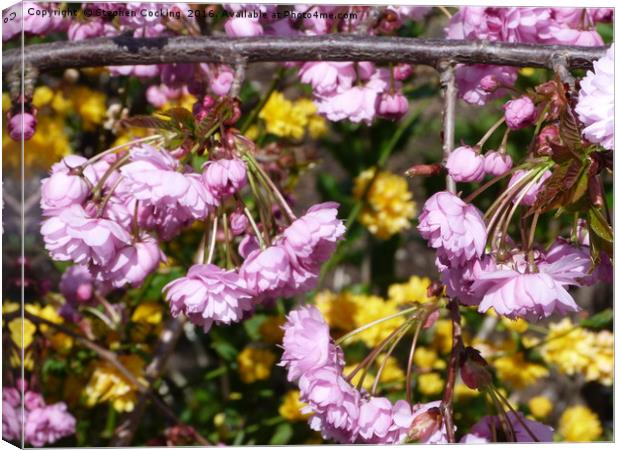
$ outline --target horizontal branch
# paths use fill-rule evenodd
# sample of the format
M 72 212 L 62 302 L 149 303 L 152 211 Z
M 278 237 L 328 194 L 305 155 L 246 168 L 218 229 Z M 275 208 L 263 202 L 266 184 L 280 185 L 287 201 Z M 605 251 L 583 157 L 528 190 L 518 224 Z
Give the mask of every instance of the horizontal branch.
M 364 37 L 340 34 L 318 36 L 231 38 L 227 37 L 187 36 L 147 38 L 136 38 L 129 36 L 36 44 L 26 46 L 24 52 L 24 62 L 43 70 L 70 68 L 127 65 L 143 65 L 169 63 L 191 63 L 206 62 L 231 64 L 243 60 L 248 62 L 317 61 L 371 61 L 380 63 L 403 62 L 435 66 L 441 61 L 460 63 L 552 68 L 560 60 L 570 69 L 591 67 L 592 61 L 603 56 L 607 47 L 585 47 L 550 45 L 516 44 L 512 43 L 369 36 Z M 9 70 L 21 61 L 21 49 L 13 49 L 3 52 L 3 71 Z

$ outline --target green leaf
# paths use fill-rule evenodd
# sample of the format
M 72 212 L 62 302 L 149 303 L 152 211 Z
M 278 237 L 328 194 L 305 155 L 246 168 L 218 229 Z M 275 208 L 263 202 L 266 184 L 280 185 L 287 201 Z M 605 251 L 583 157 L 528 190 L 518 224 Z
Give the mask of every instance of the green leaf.
M 287 444 L 290 440 L 293 434 L 293 430 L 292 426 L 288 423 L 281 423 L 276 429 L 274 434 L 269 442 L 269 445 L 282 445 Z
M 613 243 L 613 230 L 603 215 L 600 209 L 593 207 L 591 207 L 588 213 L 589 225 L 592 230 L 597 235 L 602 239 L 607 242 Z
M 211 348 L 217 352 L 221 357 L 228 361 L 232 361 L 236 358 L 238 351 L 233 345 L 228 342 L 224 341 L 216 341 L 211 344 Z
M 136 116 L 124 119 L 121 121 L 122 125 L 133 127 L 156 129 L 158 129 L 176 132 L 180 131 L 179 127 L 173 122 L 169 120 L 157 117 L 151 116 Z
M 585 319 L 580 322 L 580 326 L 596 330 L 605 328 L 609 326 L 613 321 L 613 311 L 610 307 Z

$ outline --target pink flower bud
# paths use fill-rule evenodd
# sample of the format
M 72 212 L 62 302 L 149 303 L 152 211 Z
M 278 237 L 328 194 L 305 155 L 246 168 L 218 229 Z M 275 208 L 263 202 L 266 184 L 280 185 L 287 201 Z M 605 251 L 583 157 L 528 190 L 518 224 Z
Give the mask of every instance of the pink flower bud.
M 263 28 L 259 22 L 254 20 L 245 18 L 232 18 L 226 22 L 224 27 L 227 35 L 233 37 L 249 37 L 258 36 L 263 34 Z
M 218 72 L 216 76 L 210 79 L 210 88 L 216 95 L 223 96 L 227 95 L 232 85 L 234 79 L 234 75 L 233 71 L 228 68 L 224 66 Z
M 385 93 L 380 97 L 378 109 L 378 114 L 386 119 L 395 120 L 401 118 L 408 110 L 408 102 L 405 96 L 401 93 L 389 94 Z
M 35 132 L 37 122 L 35 117 L 29 113 L 25 113 L 23 114 L 19 113 L 10 118 L 8 125 L 9 136 L 15 141 L 21 141 L 23 134 L 23 139 L 27 140 L 31 139 Z
M 485 91 L 491 93 L 495 92 L 499 86 L 498 80 L 497 79 L 495 75 L 490 74 L 485 76 L 480 80 L 480 87 Z
M 239 235 L 243 233 L 247 229 L 249 222 L 245 214 L 238 212 L 233 212 L 230 217 L 230 224 L 231 230 L 234 235 Z
M 532 100 L 526 96 L 521 96 L 523 97 L 507 102 L 504 106 L 506 123 L 510 129 L 515 130 L 523 128 L 535 122 L 537 115 L 536 108 Z
M 485 172 L 491 175 L 496 176 L 502 175 L 509 171 L 512 167 L 512 159 L 508 154 L 496 152 L 489 152 L 485 155 L 484 168 Z
M 484 157 L 476 152 L 471 146 L 461 146 L 453 151 L 448 158 L 445 165 L 451 177 L 458 182 L 476 182 L 481 181 L 484 176 Z
M 402 81 L 406 80 L 408 78 L 412 75 L 413 71 L 413 66 L 409 64 L 401 63 L 402 64 L 398 64 L 394 67 L 393 72 L 395 80 Z
M 551 142 L 557 145 L 561 144 L 559 137 L 559 126 L 556 124 L 552 124 L 544 127 L 540 132 L 536 138 L 536 152 L 540 155 L 544 155 L 549 156 L 554 152 L 551 146 Z

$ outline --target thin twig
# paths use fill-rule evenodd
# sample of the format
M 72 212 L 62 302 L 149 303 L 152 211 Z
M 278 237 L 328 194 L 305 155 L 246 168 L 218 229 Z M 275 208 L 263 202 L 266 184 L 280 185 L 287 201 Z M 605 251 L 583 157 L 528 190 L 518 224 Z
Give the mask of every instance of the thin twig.
M 442 63 L 437 67 L 440 71 L 440 80 L 442 87 L 444 99 L 443 118 L 443 151 L 444 161 L 448 159 L 454 147 L 455 113 L 457 93 L 455 78 L 455 70 L 453 61 L 452 62 Z M 450 175 L 446 175 L 446 189 L 452 193 L 456 193 L 456 183 Z
M 448 442 L 455 443 L 454 423 L 453 418 L 452 408 L 454 388 L 456 380 L 458 369 L 460 362 L 460 356 L 463 346 L 461 330 L 461 320 L 458 303 L 457 299 L 451 299 L 448 305 L 450 311 L 452 323 L 452 349 L 448 366 L 448 370 L 445 389 L 441 404 L 447 432 Z

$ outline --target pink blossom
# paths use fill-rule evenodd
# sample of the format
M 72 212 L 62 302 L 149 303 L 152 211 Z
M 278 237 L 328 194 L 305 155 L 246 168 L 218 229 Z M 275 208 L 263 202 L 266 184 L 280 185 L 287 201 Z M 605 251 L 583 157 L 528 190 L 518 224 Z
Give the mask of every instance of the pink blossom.
M 159 242 L 150 235 L 144 234 L 139 240 L 132 244 L 121 248 L 112 262 L 107 266 L 101 269 L 98 274 L 100 279 L 107 281 L 113 286 L 118 288 L 123 287 L 128 284 L 135 288 L 140 285 L 148 275 L 156 269 L 161 261 L 165 260 L 165 256 L 160 249 Z
M 447 429 L 444 421 L 442 421 L 441 425 L 437 427 L 434 431 L 432 429 L 425 435 L 423 440 L 419 441 L 420 443 L 431 444 L 443 444 L 448 443 L 447 433 Z M 416 418 L 434 408 L 439 408 L 441 405 L 441 401 L 435 401 L 423 404 L 417 404 L 412 407 L 413 422 L 415 422 Z
M 509 154 L 499 152 L 491 151 L 492 152 L 487 152 L 484 158 L 484 169 L 486 173 L 494 176 L 498 176 L 503 175 L 509 171 L 512 167 L 512 160 Z
M 522 413 L 507 412 L 508 420 L 514 433 L 515 442 L 553 442 L 553 428 L 538 422 L 524 418 Z M 488 443 L 493 442 L 493 436 L 504 435 L 506 433 L 499 433 L 502 429 L 502 422 L 497 416 L 486 416 L 473 425 L 468 434 L 464 435 L 460 442 L 469 444 Z M 520 419 L 515 416 L 519 414 Z
M 21 142 L 22 138 L 26 141 L 32 138 L 36 130 L 37 120 L 31 113 L 25 113 L 24 114 L 18 113 L 9 118 L 8 128 L 9 136 L 15 141 Z
M 9 441 L 21 439 L 21 435 L 22 429 L 21 425 L 22 421 L 22 412 L 20 407 L 21 399 L 20 393 L 17 389 L 4 387 L 2 390 L 2 439 Z
M 478 280 L 473 284 L 473 288 L 483 290 L 483 297 L 479 305 L 478 311 L 483 313 L 492 307 L 497 314 L 513 319 L 520 317 L 530 320 L 537 320 L 555 313 L 564 314 L 568 312 L 577 312 L 579 308 L 573 299 L 563 286 L 564 282 L 555 278 L 552 274 L 543 272 L 535 273 L 524 273 L 508 267 L 480 274 Z
M 456 182 L 474 182 L 481 181 L 485 173 L 484 168 L 485 162 L 484 157 L 477 152 L 470 146 L 460 146 L 451 152 L 445 164 L 449 174 Z
M 592 263 L 589 246 L 579 244 L 575 245 L 563 238 L 558 238 L 545 253 L 542 261 L 538 263 L 539 270 L 552 275 L 560 283 L 572 285 L 592 285 L 597 281 Z
M 186 315 L 192 322 L 203 327 L 206 333 L 214 323 L 227 325 L 242 319 L 244 313 L 253 309 L 251 297 L 244 280 L 236 271 L 226 271 L 212 264 L 196 264 L 189 269 L 187 275 L 169 283 L 163 288 L 164 295 L 170 303 L 171 313 L 175 317 L 182 313 Z
M 505 115 L 505 120 L 508 127 L 513 130 L 521 129 L 535 122 L 537 117 L 536 107 L 532 101 L 528 96 L 522 96 L 522 97 L 509 101 L 504 105 Z
M 217 72 L 209 78 L 210 84 L 210 88 L 215 95 L 224 96 L 228 95 L 234 80 L 234 73 L 230 67 L 226 66 L 219 66 Z
M 224 26 L 227 35 L 233 37 L 248 37 L 259 36 L 263 34 L 263 27 L 257 20 L 239 17 L 240 18 L 235 17 L 227 20 Z
M 401 81 L 405 80 L 411 76 L 413 72 L 413 66 L 409 64 L 404 63 L 400 63 L 395 65 L 393 69 L 393 73 L 395 80 Z
M 90 192 L 90 188 L 83 177 L 76 174 L 72 174 L 68 171 L 57 171 L 41 181 L 41 198 L 40 203 L 43 214 L 47 216 L 57 214 L 62 209 L 71 205 L 84 203 Z
M 250 234 L 246 234 L 241 240 L 238 247 L 238 252 L 241 257 L 245 259 L 253 252 L 260 248 L 259 243 L 257 239 L 254 235 Z
M 183 93 L 183 88 L 173 88 L 165 84 L 161 84 L 159 85 L 153 85 L 148 88 L 146 92 L 146 97 L 149 103 L 158 108 L 162 107 L 166 103 L 171 100 L 180 99 Z
M 204 187 L 200 175 L 192 173 L 185 174 L 178 171 L 178 162 L 165 151 L 159 151 L 152 147 L 147 145 L 131 149 L 131 162 L 121 167 L 120 171 L 124 178 L 118 188 L 119 194 L 128 194 L 141 202 L 142 206 L 152 206 L 157 210 L 169 212 L 175 211 L 184 220 L 189 217 L 198 220 L 207 216 L 211 210 L 218 205 L 217 199 Z M 161 217 L 162 221 L 166 217 Z
M 312 411 L 316 414 L 310 419 L 311 428 L 323 431 L 325 437 L 340 436 L 339 442 L 356 442 L 361 396 L 359 392 L 350 385 L 343 377 L 339 368 L 330 366 L 325 366 L 304 374 L 299 378 L 299 386 L 301 393 L 300 399 L 309 405 L 305 411 Z
M 291 311 L 283 328 L 284 332 L 283 345 L 284 350 L 280 365 L 288 369 L 288 380 L 295 382 L 305 373 L 326 366 L 343 367 L 342 351 L 332 343 L 329 333 L 329 327 L 318 310 L 312 306 L 308 306 Z
M 356 77 L 355 67 L 353 62 L 305 62 L 299 70 L 299 75 L 302 82 L 310 84 L 317 95 L 330 95 L 338 92 L 342 92 L 351 88 Z
M 439 260 L 453 267 L 459 266 L 470 260 L 483 254 L 487 239 L 486 228 L 480 211 L 474 206 L 466 203 L 455 195 L 446 191 L 442 191 L 435 194 L 427 200 L 419 217 L 418 229 L 422 237 L 427 240 L 430 247 L 437 249 Z
M 24 431 L 25 435 L 25 441 L 36 447 L 41 447 L 47 444 L 51 444 L 60 439 L 75 433 L 76 420 L 68 411 L 65 403 L 61 402 L 50 405 L 37 408 L 28 412 L 25 423 Z
M 594 71 L 588 71 L 585 77 L 581 80 L 578 101 L 575 108 L 580 120 L 584 124 L 583 135 L 587 140 L 595 144 L 599 144 L 609 150 L 614 150 L 614 46 L 612 45 L 608 50 L 604 57 L 594 62 Z
M 68 302 L 77 303 L 86 303 L 90 301 L 95 291 L 95 280 L 93 276 L 86 266 L 80 265 L 75 265 L 68 268 L 62 275 L 59 285 L 59 290 Z
M 493 256 L 484 256 L 479 259 L 476 258 L 469 261 L 464 265 L 460 267 L 446 267 L 441 270 L 440 279 L 446 288 L 447 295 L 452 298 L 456 298 L 463 304 L 470 306 L 477 305 L 480 301 L 484 292 L 479 283 L 474 290 L 473 285 L 480 277 L 482 273 L 489 271 L 495 271 L 496 267 Z
M 246 164 L 240 159 L 239 158 L 228 159 L 212 160 L 208 162 L 203 166 L 202 181 L 213 195 L 219 199 L 223 199 L 227 197 L 231 196 L 243 188 L 247 183 Z
M 500 86 L 512 86 L 516 82 L 517 76 L 517 69 L 513 67 L 501 66 L 478 65 L 461 65 L 457 66 L 455 74 L 459 97 L 468 103 L 476 105 L 483 105 L 493 99 L 502 97 L 507 91 Z
M 243 212 L 239 211 L 234 211 L 230 216 L 229 223 L 230 221 L 230 228 L 233 235 L 237 236 L 243 234 L 249 226 L 249 220 Z
M 376 110 L 378 98 L 377 92 L 374 88 L 356 86 L 340 93 L 319 99 L 317 106 L 318 112 L 333 121 L 338 121 L 347 119 L 355 123 L 364 122 L 368 124 L 372 122 L 376 114 Z
M 72 21 L 68 29 L 67 34 L 70 41 L 77 41 L 102 36 L 104 33 L 104 25 L 102 20 L 97 19 L 93 19 L 82 22 L 83 21 Z
M 372 397 L 367 401 L 362 401 L 359 414 L 359 435 L 364 439 L 371 442 L 374 441 L 381 442 L 385 439 L 389 432 L 392 424 L 392 410 L 393 406 L 387 398 L 381 397 Z
M 397 93 L 391 94 L 385 93 L 380 96 L 377 111 L 378 115 L 386 119 L 395 120 L 399 119 L 407 113 L 409 105 L 406 97 L 401 93 Z
M 535 202 L 537 198 L 538 194 L 544 183 L 551 175 L 551 171 L 547 170 L 538 178 L 538 180 L 527 189 L 527 191 L 521 199 L 520 204 L 527 206 L 532 206 Z M 528 174 L 528 171 L 524 170 L 515 171 L 510 180 L 507 188 L 510 189 L 514 185 L 519 182 L 522 178 Z M 518 193 L 514 201 L 516 201 L 521 195 L 521 193 Z M 529 184 L 527 182 L 521 189 L 522 189 Z
M 276 298 L 288 291 L 292 278 L 290 257 L 284 248 L 278 245 L 269 247 L 264 250 L 257 249 L 250 253 L 244 261 L 240 270 L 240 275 L 244 280 L 251 293 L 258 299 L 267 299 Z
M 305 215 L 294 221 L 283 233 L 284 240 L 283 245 L 299 258 L 301 263 L 309 267 L 316 267 L 328 260 L 335 249 L 338 241 L 342 238 L 346 230 L 341 220 L 337 218 L 338 203 L 333 202 L 317 204 L 308 209 Z
M 109 265 L 116 256 L 118 251 L 131 241 L 129 233 L 115 222 L 104 218 L 96 218 L 93 214 L 88 212 L 81 205 L 71 205 L 63 210 L 56 216 L 50 217 L 42 223 L 41 232 L 47 249 L 53 259 L 60 261 L 73 261 L 79 264 L 92 264 L 99 267 Z

